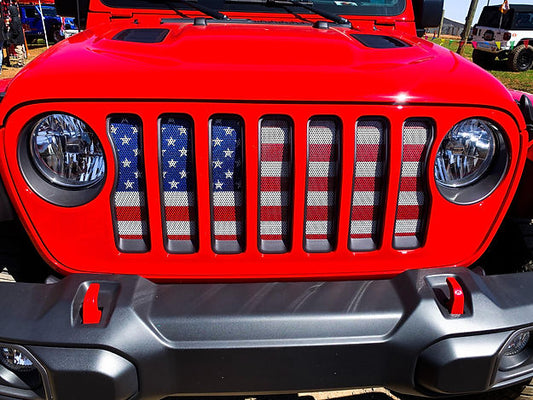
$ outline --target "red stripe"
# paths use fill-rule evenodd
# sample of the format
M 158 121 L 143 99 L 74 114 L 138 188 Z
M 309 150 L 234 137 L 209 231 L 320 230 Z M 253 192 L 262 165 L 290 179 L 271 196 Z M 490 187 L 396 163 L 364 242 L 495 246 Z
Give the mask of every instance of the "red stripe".
M 191 240 L 192 236 L 190 235 L 169 235 L 166 237 L 170 240 L 175 240 L 179 241 L 184 240 Z
M 290 177 L 260 177 L 260 191 L 276 192 L 283 191 L 288 191 L 290 184 Z
M 377 214 L 380 207 L 370 206 L 352 206 L 352 221 L 369 221 L 376 220 Z
M 371 191 L 371 192 L 380 190 L 382 185 L 382 177 L 356 177 L 354 180 L 354 192 L 367 191 Z
M 326 221 L 330 220 L 332 216 L 330 210 L 334 207 L 322 206 L 308 206 L 306 209 L 306 220 L 309 221 Z
M 288 207 L 284 206 L 260 206 L 260 221 L 288 221 Z
M 194 211 L 193 207 L 183 206 L 169 206 L 165 208 L 165 217 L 166 221 L 190 221 L 194 219 Z
M 396 219 L 399 220 L 420 220 L 423 214 L 423 207 L 414 205 L 399 205 L 397 211 Z
M 329 239 L 329 236 L 326 234 L 307 234 L 306 237 L 306 239 L 317 239 L 315 240 L 322 239 Z
M 234 241 L 238 239 L 237 235 L 215 235 L 214 234 L 215 240 L 219 240 L 223 241 L 228 240 Z
M 350 234 L 350 238 L 355 239 L 368 238 L 372 238 L 372 234 Z
M 402 237 L 412 237 L 416 236 L 416 233 L 414 232 L 410 233 L 404 232 L 406 233 L 395 233 L 395 236 Z
M 403 153 L 402 158 L 404 162 L 418 162 L 423 161 L 422 158 L 424 155 L 425 145 L 420 145 L 404 144 L 403 147 Z
M 262 143 L 261 146 L 261 161 L 270 161 L 275 162 L 288 161 L 289 157 L 289 146 L 286 144 L 282 144 Z
M 215 206 L 213 212 L 215 221 L 241 221 L 242 213 L 243 210 L 242 207 L 222 206 Z
M 309 162 L 332 162 L 337 160 L 337 146 L 334 144 L 309 144 Z
M 333 191 L 335 187 L 337 180 L 335 177 L 308 177 L 307 184 L 307 191 Z
M 118 236 L 122 239 L 135 240 L 142 240 L 143 238 L 143 236 L 141 235 L 120 235 Z
M 358 144 L 356 148 L 356 162 L 371 162 L 382 161 L 383 158 L 380 150 L 383 147 L 379 144 Z
M 269 235 L 260 235 L 260 238 L 263 240 L 282 240 L 285 238 L 281 235 L 267 234 Z
M 139 207 L 124 207 L 120 206 L 122 207 L 115 207 L 116 213 L 116 217 L 117 221 L 140 221 L 142 220 L 141 213 L 141 208 Z
M 423 185 L 423 181 L 421 178 L 417 177 L 402 177 L 400 181 L 400 191 L 423 191 L 424 189 Z

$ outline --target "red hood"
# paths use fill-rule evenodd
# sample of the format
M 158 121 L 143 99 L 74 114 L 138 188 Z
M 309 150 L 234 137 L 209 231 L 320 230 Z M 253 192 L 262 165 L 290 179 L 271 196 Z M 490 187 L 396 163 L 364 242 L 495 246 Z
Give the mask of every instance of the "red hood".
M 76 98 L 203 99 L 267 101 L 331 101 L 390 102 L 402 98 L 408 102 L 429 103 L 495 104 L 508 109 L 515 106 L 508 91 L 493 77 L 459 56 L 439 46 L 411 37 L 399 37 L 411 46 L 398 48 L 378 49 L 366 47 L 350 35 L 361 31 L 342 29 L 317 29 L 307 25 L 291 25 L 224 23 L 210 23 L 206 26 L 195 26 L 191 23 L 146 25 L 121 22 L 96 27 L 60 43 L 30 64 L 13 80 L 2 104 L 3 108 L 31 100 Z M 166 27 L 171 31 L 162 43 L 150 44 L 119 41 L 111 39 L 124 28 Z

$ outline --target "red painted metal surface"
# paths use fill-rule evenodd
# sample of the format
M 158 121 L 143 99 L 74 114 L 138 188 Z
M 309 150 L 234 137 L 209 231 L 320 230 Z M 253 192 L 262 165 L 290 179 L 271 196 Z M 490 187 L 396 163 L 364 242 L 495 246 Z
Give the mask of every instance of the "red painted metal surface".
M 371 50 L 352 38 L 351 33 L 374 32 L 375 18 L 354 18 L 354 29 L 336 28 L 322 30 L 306 25 L 279 25 L 240 23 L 219 23 L 196 27 L 189 23 L 163 24 L 171 32 L 161 44 L 119 42 L 111 39 L 125 28 L 161 28 L 161 14 L 151 11 L 135 12 L 135 17 L 110 21 L 109 10 L 100 4 L 88 18 L 92 28 L 53 47 L 14 78 L 0 106 L 2 125 L 0 171 L 11 198 L 29 234 L 46 260 L 60 272 L 129 273 L 160 280 L 245 279 L 328 279 L 390 276 L 412 268 L 467 266 L 476 260 L 487 247 L 512 200 L 526 158 L 527 140 L 524 121 L 510 93 L 489 74 L 447 50 L 409 35 L 414 28 L 409 7 L 401 17 L 382 17 L 383 21 L 395 20 L 406 29 L 379 28 L 411 45 L 403 48 Z M 31 189 L 20 171 L 17 152 L 20 133 L 35 116 L 52 111 L 74 114 L 86 122 L 102 140 L 108 168 L 103 189 L 95 199 L 80 207 L 61 207 L 50 204 Z M 457 206 L 440 196 L 432 172 L 438 144 L 455 123 L 474 116 L 494 120 L 504 131 L 510 153 L 508 171 L 490 197 L 471 205 Z M 158 118 L 166 114 L 189 115 L 195 124 L 194 140 L 197 184 L 199 251 L 194 254 L 170 254 L 165 250 L 159 176 Z M 246 169 L 245 252 L 234 255 L 216 255 L 212 249 L 209 178 L 209 119 L 215 115 L 235 114 L 244 120 Z M 294 124 L 294 180 L 291 251 L 285 254 L 262 254 L 258 249 L 258 122 L 266 115 L 287 116 Z M 142 119 L 151 248 L 144 254 L 121 253 L 115 245 L 110 205 L 116 169 L 106 130 L 107 118 L 114 114 L 135 114 Z M 334 116 L 343 123 L 337 246 L 331 253 L 309 253 L 303 250 L 308 121 L 313 117 Z M 370 116 L 382 118 L 390 128 L 387 182 L 380 246 L 376 251 L 354 253 L 349 248 L 356 120 Z M 436 128 L 427 163 L 427 189 L 431 204 L 423 246 L 413 250 L 395 250 L 392 245 L 400 179 L 403 122 L 410 118 L 427 118 Z M 61 85 L 42 85 L 57 78 L 61 70 Z M 270 18 L 291 20 L 292 16 L 273 14 Z M 241 18 L 258 16 L 239 13 Z
M 459 283 L 456 278 L 452 277 L 448 277 L 446 280 L 449 290 L 450 298 L 448 304 L 447 304 L 450 314 L 455 315 L 460 315 L 464 314 L 465 296 L 464 291 Z
M 82 309 L 82 324 L 96 324 L 100 323 L 101 318 L 102 314 L 98 307 L 98 299 L 100 287 L 100 284 L 96 283 L 91 283 L 88 288 L 84 297 Z

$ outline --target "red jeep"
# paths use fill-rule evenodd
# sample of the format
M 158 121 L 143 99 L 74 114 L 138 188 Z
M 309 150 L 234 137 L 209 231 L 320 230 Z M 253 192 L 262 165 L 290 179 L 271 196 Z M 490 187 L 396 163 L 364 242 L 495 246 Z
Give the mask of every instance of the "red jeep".
M 1 251 L 2 263 L 18 282 L 0 284 L 0 399 L 159 399 L 175 395 L 270 395 L 379 385 L 410 396 L 442 397 L 520 387 L 533 376 L 533 273 L 520 273 L 521 237 L 510 239 L 512 217 L 533 210 L 526 163 L 533 127 L 533 108 L 529 96 L 511 93 L 490 75 L 452 52 L 416 37 L 417 30 L 439 23 L 443 0 L 90 0 L 57 0 L 60 15 L 74 15 L 88 29 L 51 48 L 0 88 Z M 525 192 L 516 194 L 521 180 Z M 522 202 L 510 208 L 513 197 Z M 45 85 L 51 78 L 61 85 Z

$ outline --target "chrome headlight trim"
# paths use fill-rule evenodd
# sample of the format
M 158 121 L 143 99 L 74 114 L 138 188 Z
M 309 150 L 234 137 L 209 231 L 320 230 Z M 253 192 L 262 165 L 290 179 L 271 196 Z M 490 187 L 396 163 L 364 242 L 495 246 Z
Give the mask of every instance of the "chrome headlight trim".
M 498 186 L 507 170 L 509 162 L 509 152 L 505 131 L 494 121 L 481 117 L 473 117 L 461 121 L 454 125 L 442 140 L 437 151 L 434 166 L 434 177 L 437 188 L 443 197 L 453 203 L 463 205 L 473 204 L 482 200 L 491 194 Z M 458 162 L 458 164 L 451 165 L 450 161 Z M 458 138 L 454 144 L 452 141 Z
M 60 113 L 53 113 L 43 117 L 35 123 L 30 135 L 30 152 L 35 165 L 42 175 L 53 183 L 68 188 L 84 188 L 98 183 L 105 175 L 106 166 L 101 142 L 91 128 L 79 118 L 68 114 Z
M 26 123 L 19 136 L 17 150 L 19 167 L 22 174 L 27 183 L 36 194 L 48 202 L 59 206 L 72 207 L 83 205 L 93 200 L 101 191 L 106 181 L 107 171 L 104 170 L 99 178 L 86 185 L 69 185 L 53 179 L 52 171 L 43 171 L 44 165 L 39 166 L 35 159 L 31 149 L 32 145 L 31 139 L 33 132 L 42 120 L 51 115 L 58 114 L 67 115 L 74 118 L 80 118 L 65 112 L 50 112 L 37 115 Z M 105 155 L 102 150 L 102 160 L 107 165 Z M 88 128 L 89 125 L 82 121 Z

